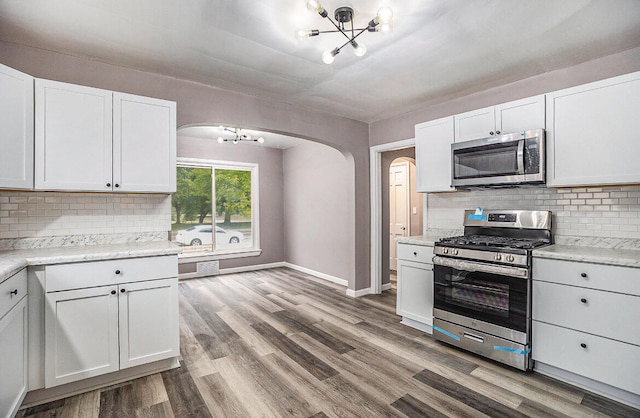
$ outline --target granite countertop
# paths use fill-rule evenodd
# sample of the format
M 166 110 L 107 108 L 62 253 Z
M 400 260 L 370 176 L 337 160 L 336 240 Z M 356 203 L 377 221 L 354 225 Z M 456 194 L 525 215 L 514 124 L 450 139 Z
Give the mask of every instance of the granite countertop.
M 30 266 L 55 264 L 113 259 L 131 258 L 149 256 L 174 255 L 181 252 L 181 248 L 175 244 L 168 241 L 153 241 L 151 242 L 143 242 L 101 245 L 74 246 L 5 251 L 0 252 L 0 283 L 19 271 L 23 268 Z
M 446 235 L 431 234 L 425 235 L 404 237 L 400 237 L 396 238 L 397 243 L 410 244 L 417 245 L 430 246 L 434 246 L 434 243 Z
M 537 258 L 584 262 L 618 266 L 640 268 L 640 250 L 612 248 L 589 247 L 583 246 L 555 245 L 550 246 L 534 250 L 532 254 Z

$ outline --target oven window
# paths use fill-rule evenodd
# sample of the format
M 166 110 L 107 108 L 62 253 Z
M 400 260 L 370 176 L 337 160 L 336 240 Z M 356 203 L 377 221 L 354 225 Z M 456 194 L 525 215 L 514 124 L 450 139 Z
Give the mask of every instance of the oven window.
M 520 331 L 526 333 L 528 300 L 528 281 L 524 279 L 480 272 L 472 272 L 436 265 L 434 269 L 434 306 L 439 309 L 486 322 Z

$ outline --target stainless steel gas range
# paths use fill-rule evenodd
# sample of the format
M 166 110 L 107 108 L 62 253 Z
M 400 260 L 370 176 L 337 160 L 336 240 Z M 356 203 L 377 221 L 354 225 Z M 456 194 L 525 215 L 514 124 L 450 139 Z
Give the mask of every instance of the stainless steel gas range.
M 434 311 L 433 334 L 436 339 L 482 355 L 522 370 L 532 369 L 531 352 L 531 250 L 551 244 L 551 212 L 543 211 L 498 210 L 494 211 L 467 210 L 464 216 L 464 235 L 442 239 L 434 245 Z

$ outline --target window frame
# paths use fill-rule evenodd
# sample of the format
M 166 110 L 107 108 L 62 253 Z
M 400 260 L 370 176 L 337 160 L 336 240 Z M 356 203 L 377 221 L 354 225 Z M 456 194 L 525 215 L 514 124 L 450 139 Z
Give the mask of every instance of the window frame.
M 212 228 L 216 227 L 215 222 L 215 204 L 216 200 L 215 179 L 215 170 L 227 170 L 250 171 L 251 175 L 251 224 L 252 246 L 235 249 L 216 249 L 196 254 L 180 254 L 178 258 L 185 259 L 196 262 L 209 260 L 237 258 L 255 256 L 261 255 L 259 219 L 259 165 L 255 163 L 189 158 L 177 158 L 175 167 L 202 168 L 211 169 L 213 178 L 212 181 Z M 212 238 L 215 243 L 215 233 Z

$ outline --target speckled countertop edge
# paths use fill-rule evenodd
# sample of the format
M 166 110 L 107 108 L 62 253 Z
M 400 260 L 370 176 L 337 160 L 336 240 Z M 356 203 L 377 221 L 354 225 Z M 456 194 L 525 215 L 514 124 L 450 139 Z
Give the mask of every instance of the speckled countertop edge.
M 443 235 L 421 235 L 419 236 L 400 237 L 396 238 L 397 243 L 409 244 L 427 246 L 434 246 L 434 243 L 438 241 Z
M 175 244 L 167 241 L 156 241 L 158 242 L 129 243 L 102 245 L 95 245 L 68 247 L 40 248 L 36 249 L 5 251 L 0 252 L 0 283 L 26 267 L 32 266 L 79 262 L 152 256 L 173 255 L 180 253 L 182 249 Z
M 628 267 L 640 268 L 640 251 L 629 249 L 607 248 L 576 246 L 558 245 L 552 245 L 544 248 L 533 250 L 532 256 L 538 258 L 571 261 L 594 263 L 608 265 Z

